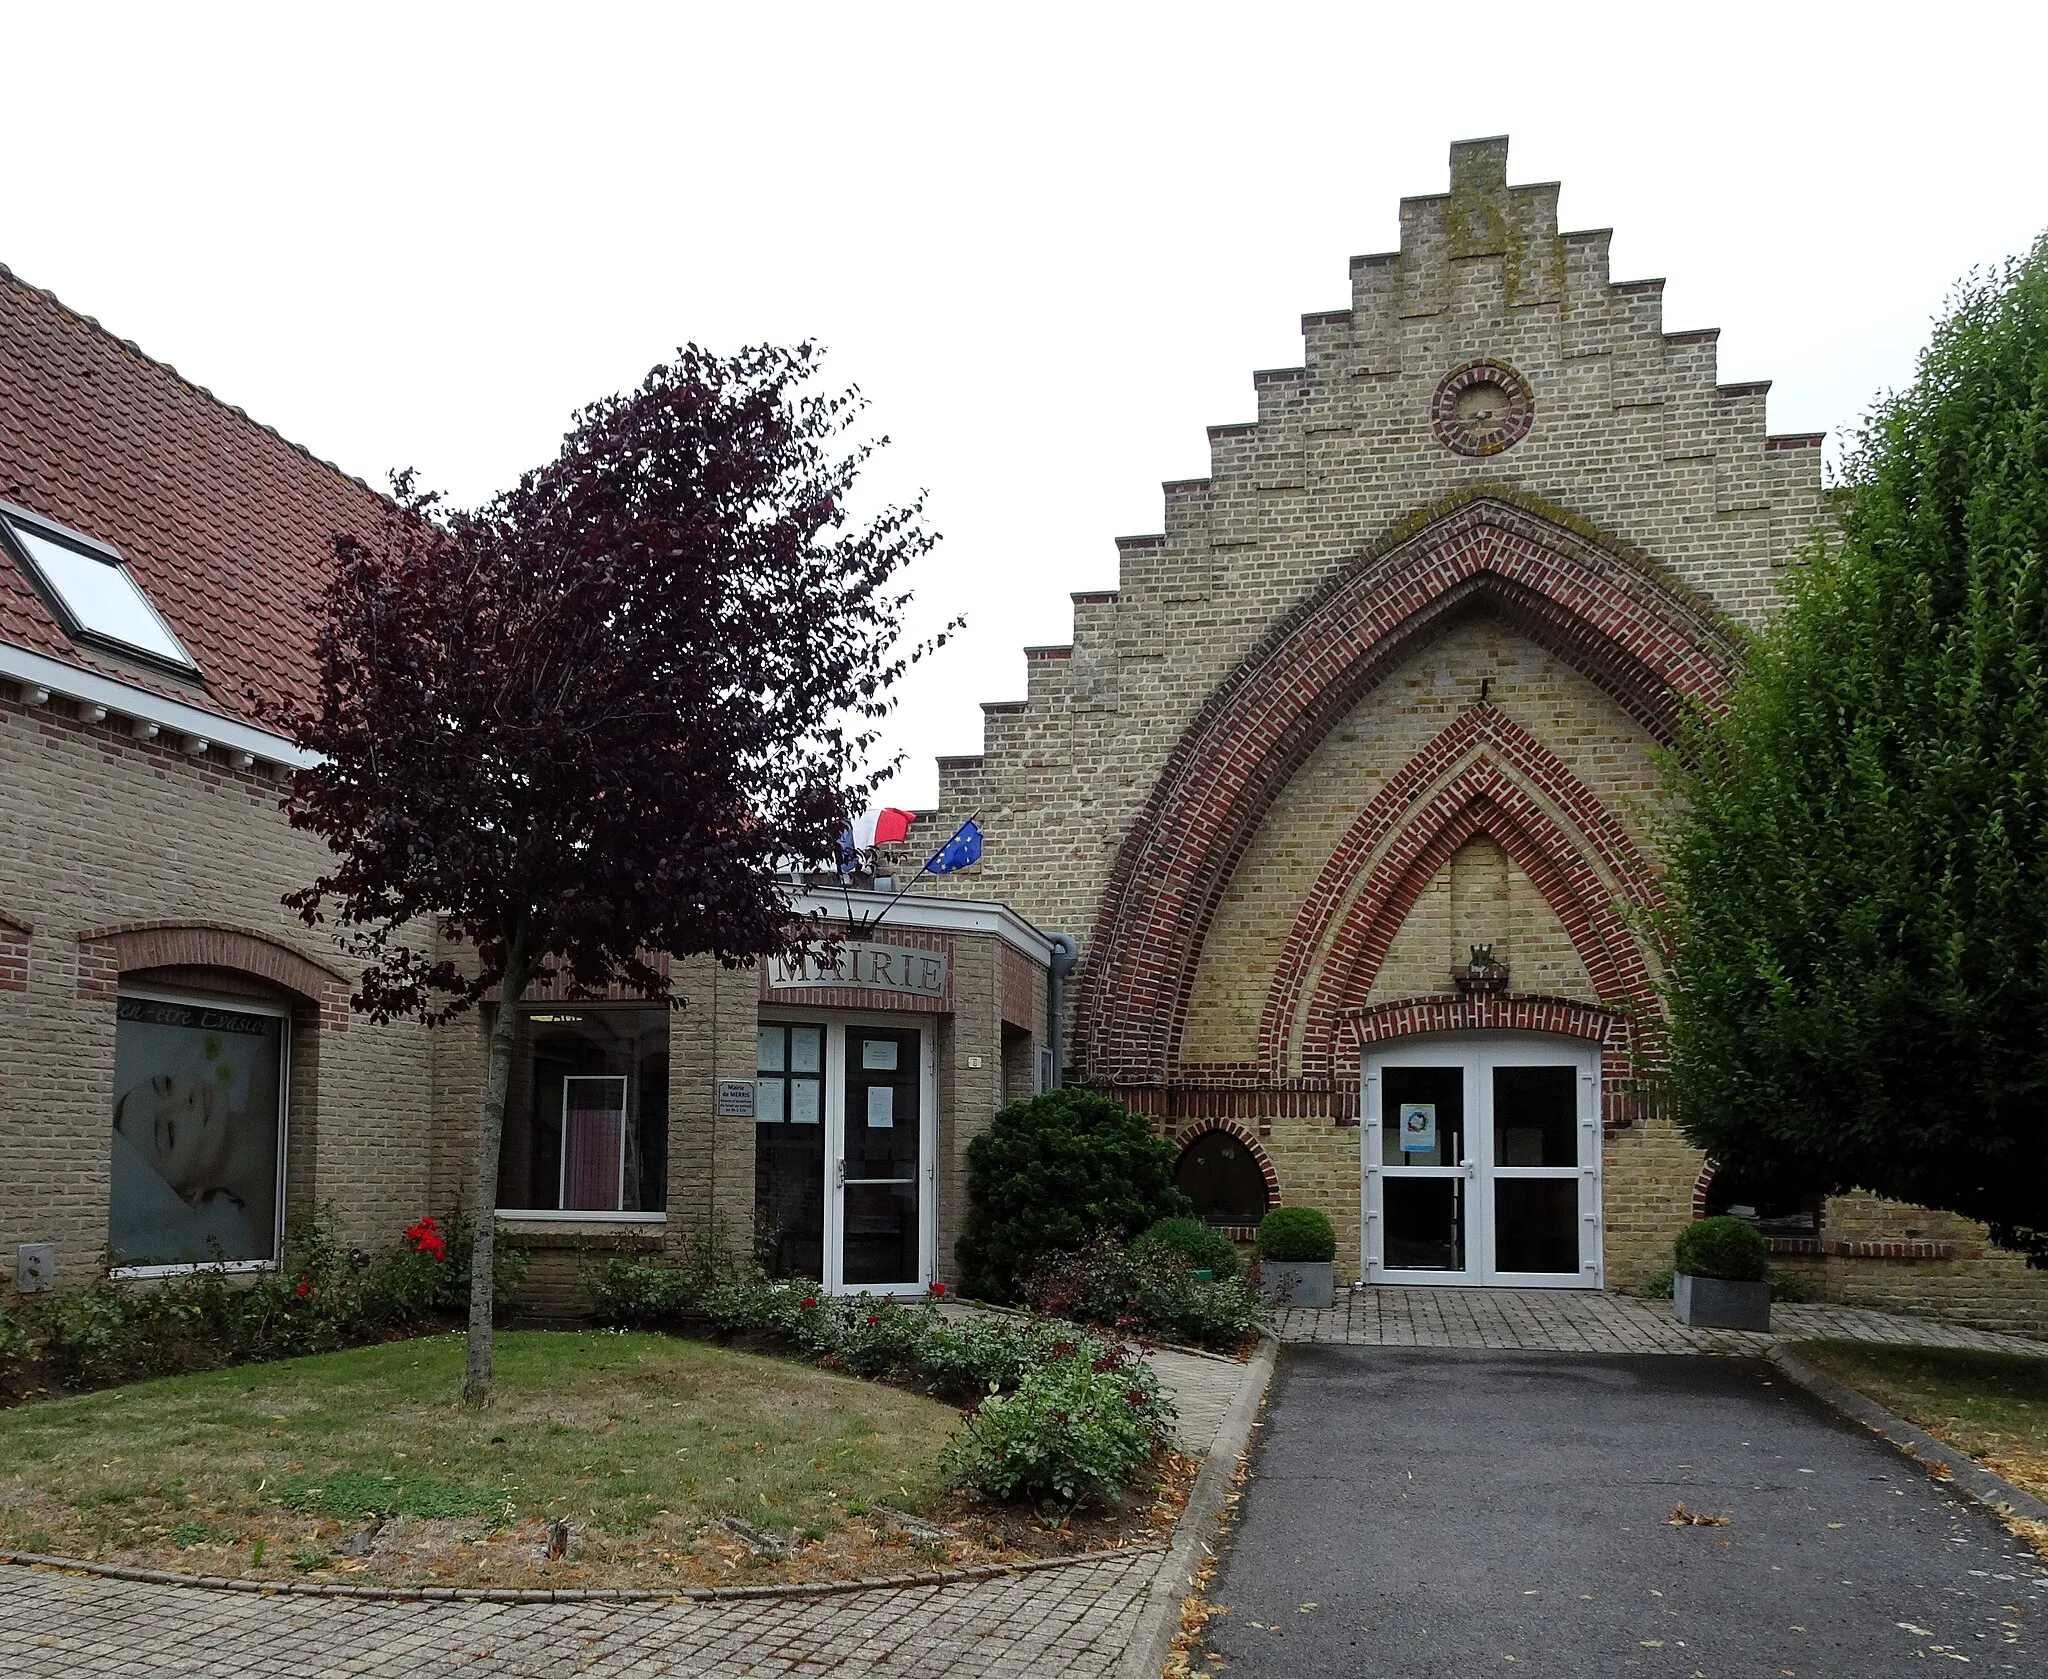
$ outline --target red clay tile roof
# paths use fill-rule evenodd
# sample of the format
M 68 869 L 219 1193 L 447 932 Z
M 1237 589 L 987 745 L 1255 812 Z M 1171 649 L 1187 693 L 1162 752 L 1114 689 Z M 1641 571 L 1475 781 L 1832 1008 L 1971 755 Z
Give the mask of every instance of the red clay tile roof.
M 371 490 L 264 427 L 0 265 L 0 497 L 114 546 L 201 668 L 204 687 L 71 640 L 11 559 L 0 553 L 0 640 L 262 726 L 270 726 L 250 693 L 272 702 L 311 697 L 314 609 L 338 530 L 374 535 L 383 504 Z

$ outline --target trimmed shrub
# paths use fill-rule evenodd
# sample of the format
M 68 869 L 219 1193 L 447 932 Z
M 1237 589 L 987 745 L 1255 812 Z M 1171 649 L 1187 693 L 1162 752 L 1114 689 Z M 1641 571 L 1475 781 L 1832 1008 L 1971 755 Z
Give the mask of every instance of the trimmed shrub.
M 4 1309 L 0 1307 L 0 1392 L 11 1385 L 35 1355 L 35 1349 L 27 1333 Z
M 399 1246 L 378 1259 L 338 1246 L 321 1216 L 288 1228 L 280 1266 L 246 1279 L 207 1269 L 138 1286 L 103 1280 L 89 1287 L 38 1297 L 20 1308 L 21 1327 L 56 1384 L 77 1390 L 191 1371 L 331 1350 L 438 1324 L 466 1311 L 472 1230 L 459 1226 L 444 1236 L 430 1217 L 416 1223 Z M 525 1260 L 498 1231 L 497 1299 L 502 1307 L 524 1273 Z
M 1129 1246 L 1103 1235 L 1073 1252 L 1044 1259 L 1025 1279 L 1024 1298 L 1033 1311 L 1124 1334 L 1139 1333 L 1206 1347 L 1234 1348 L 1258 1334 L 1267 1318 L 1259 1298 L 1240 1279 L 1204 1280 L 1196 1277 L 1186 1255 L 1147 1238 Z
M 1116 1505 L 1128 1480 L 1168 1441 L 1168 1415 L 1159 1404 L 1156 1390 L 1133 1380 L 1141 1366 L 1115 1354 L 1091 1360 L 1078 1355 L 1034 1368 L 1012 1394 L 991 1396 L 975 1409 L 942 1454 L 942 1466 L 952 1482 L 1006 1502 L 1030 1501 L 1059 1510 L 1083 1504 Z
M 1674 1243 L 1674 1265 L 1677 1272 L 1698 1277 L 1734 1281 L 1763 1281 L 1768 1276 L 1768 1253 L 1762 1236 L 1752 1225 L 1741 1219 L 1725 1215 L 1698 1220 L 1681 1230 Z
M 1333 1261 L 1336 1249 L 1335 1233 L 1329 1219 L 1317 1209 L 1303 1207 L 1279 1207 L 1267 1213 L 1260 1223 L 1258 1245 L 1261 1258 L 1284 1263 L 1320 1263 Z
M 1173 1183 L 1174 1148 L 1151 1134 L 1146 1121 L 1113 1100 L 1085 1090 L 1062 1087 L 1004 1107 L 968 1147 L 968 1211 L 957 1249 L 967 1291 L 993 1300 L 1015 1300 L 1021 1276 L 1046 1255 L 1072 1249 L 1101 1232 L 1132 1239 L 1160 1219 L 1187 1214 L 1192 1206 Z
M 1216 1281 L 1227 1281 L 1238 1273 L 1240 1262 L 1235 1242 L 1195 1217 L 1175 1217 L 1157 1221 L 1142 1234 L 1134 1245 L 1139 1250 L 1162 1250 L 1182 1255 L 1196 1270 L 1209 1270 Z

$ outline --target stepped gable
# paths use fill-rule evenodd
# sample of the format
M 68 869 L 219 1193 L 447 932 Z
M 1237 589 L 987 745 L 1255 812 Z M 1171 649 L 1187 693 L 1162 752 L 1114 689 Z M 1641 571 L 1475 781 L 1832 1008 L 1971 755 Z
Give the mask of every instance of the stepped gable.
M 1769 435 L 1765 383 L 1719 384 L 1716 329 L 1665 331 L 1661 280 L 1611 280 L 1608 230 L 1559 232 L 1556 184 L 1509 185 L 1504 137 L 1455 143 L 1448 192 L 1403 200 L 1399 250 L 1351 259 L 1349 306 L 1304 315 L 1302 364 L 1253 374 L 1257 418 L 1209 427 L 1209 475 L 1165 484 L 1162 530 L 1118 539 L 1119 587 L 1075 594 L 1072 644 L 1028 649 L 1026 698 L 986 705 L 982 753 L 940 760 L 940 819 L 979 808 L 990 839 L 981 878 L 955 887 L 1007 897 L 1041 924 L 1097 933 L 1121 853 L 1147 808 L 1158 811 L 1174 759 L 1197 748 L 1189 731 L 1291 614 L 1451 510 L 1483 498 L 1555 528 L 1560 548 L 1601 552 L 1706 630 L 1714 664 L 1775 602 L 1786 561 L 1823 521 L 1819 434 Z
M 149 597 L 199 663 L 202 677 L 191 681 L 69 638 L 17 566 L 0 562 L 0 637 L 21 647 L 260 726 L 263 703 L 311 698 L 315 612 L 337 531 L 373 534 L 383 519 L 383 500 L 365 485 L 297 446 L 0 265 L 0 497 L 118 548 Z

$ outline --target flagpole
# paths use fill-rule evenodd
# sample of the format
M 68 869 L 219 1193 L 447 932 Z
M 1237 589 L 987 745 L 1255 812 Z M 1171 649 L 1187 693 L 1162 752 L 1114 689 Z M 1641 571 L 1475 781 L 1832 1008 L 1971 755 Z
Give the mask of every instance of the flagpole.
M 928 856 L 923 866 L 907 885 L 893 894 L 888 903 L 872 919 L 864 921 L 860 930 L 863 934 L 871 932 L 913 886 L 929 872 L 932 864 L 967 828 L 977 822 L 982 811 L 978 808 L 959 825 L 949 839 Z

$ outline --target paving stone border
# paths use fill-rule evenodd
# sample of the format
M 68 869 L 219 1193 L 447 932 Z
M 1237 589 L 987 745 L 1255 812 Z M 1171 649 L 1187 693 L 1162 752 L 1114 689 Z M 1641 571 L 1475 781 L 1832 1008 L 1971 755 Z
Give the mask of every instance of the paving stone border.
M 239 1592 L 261 1596 L 324 1597 L 374 1601 L 566 1604 L 581 1603 L 671 1603 L 771 1599 L 943 1585 L 1099 1562 L 1108 1557 L 1169 1550 L 1164 1544 L 1142 1544 L 1015 1562 L 892 1576 L 732 1587 L 511 1589 L 507 1588 L 386 1586 L 202 1576 L 21 1551 L 0 1550 L 0 1562 L 139 1583 Z
M 1138 1618 L 1118 1667 L 1118 1679 L 1158 1679 L 1168 1657 L 1186 1597 L 1193 1590 L 1201 1556 L 1213 1539 L 1215 1524 L 1230 1491 L 1239 1458 L 1246 1449 L 1276 1362 L 1278 1340 L 1268 1335 L 1245 1367 L 1235 1394 L 1213 1437 L 1171 1546 L 1140 1600 Z
M 1973 1458 L 1949 1446 L 1803 1359 L 1790 1347 L 1776 1345 L 1765 1355 L 1793 1381 L 1839 1413 L 1873 1432 L 1925 1468 L 1941 1467 L 1948 1475 L 1933 1477 L 1945 1485 L 1963 1493 L 1997 1516 L 2010 1515 L 2037 1522 L 2048 1522 L 2048 1502 L 2013 1484 Z

